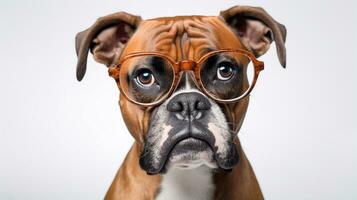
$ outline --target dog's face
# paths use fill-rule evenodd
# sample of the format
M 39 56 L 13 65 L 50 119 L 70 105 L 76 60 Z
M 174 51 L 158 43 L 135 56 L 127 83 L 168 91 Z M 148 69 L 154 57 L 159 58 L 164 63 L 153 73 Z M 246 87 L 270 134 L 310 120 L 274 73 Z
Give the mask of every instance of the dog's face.
M 135 52 L 157 52 L 167 55 L 176 61 L 185 60 L 197 61 L 207 52 L 220 49 L 245 49 L 259 56 L 267 51 L 271 42 L 275 40 L 277 44 L 278 53 L 281 63 L 285 66 L 285 28 L 276 22 L 262 10 L 250 7 L 235 7 L 224 12 L 218 17 L 194 16 L 161 18 L 143 21 L 138 17 L 123 13 L 119 13 L 103 18 L 89 29 L 77 35 L 77 51 L 79 58 L 77 76 L 80 80 L 84 75 L 86 55 L 90 48 L 96 60 L 110 67 L 118 63 L 120 58 Z M 236 150 L 236 134 L 242 123 L 247 109 L 249 98 L 247 97 L 235 103 L 229 104 L 221 104 L 215 101 L 199 89 L 194 73 L 190 70 L 180 71 L 178 83 L 171 95 L 158 105 L 152 106 L 141 106 L 129 101 L 125 95 L 120 95 L 120 105 L 123 116 L 129 130 L 142 148 L 140 160 L 140 166 L 149 174 L 163 173 L 170 167 L 194 168 L 204 164 L 212 168 L 231 169 L 238 161 L 239 156 Z M 172 74 L 160 72 L 157 67 L 165 64 L 159 62 L 155 57 L 147 57 L 127 64 L 121 68 L 131 68 L 131 72 L 124 76 L 131 84 L 129 90 L 134 90 L 144 99 L 149 99 L 156 95 L 157 88 L 169 87 Z M 206 63 L 209 69 L 205 73 L 205 77 L 210 77 L 211 84 L 217 84 L 221 93 L 226 94 L 245 89 L 249 87 L 249 82 L 245 81 L 247 75 L 245 70 L 234 71 L 235 63 L 229 58 L 218 56 Z M 119 73 L 119 68 L 111 68 L 110 73 L 120 88 Z M 221 79 L 223 75 L 233 71 L 229 80 Z M 237 78 L 233 84 L 228 81 Z
M 220 105 L 199 90 L 192 71 L 182 71 L 178 85 L 170 97 L 166 99 L 163 103 L 148 110 L 128 102 L 123 94 L 121 107 L 122 111 L 130 112 L 135 107 L 135 111 L 127 117 L 134 117 L 141 120 L 146 111 L 150 119 L 138 123 L 145 123 L 142 133 L 144 146 L 140 161 L 142 168 L 153 174 L 161 172 L 173 165 L 180 167 L 194 167 L 205 164 L 211 167 L 217 167 L 229 169 L 239 160 L 233 141 L 234 135 L 228 123 L 232 123 L 229 111 L 223 112 L 226 108 Z M 176 17 L 144 21 L 128 43 L 128 48 L 124 50 L 123 56 L 133 52 L 159 52 L 167 55 L 177 61 L 185 59 L 196 61 L 211 49 L 244 48 L 236 36 L 223 21 L 216 17 Z M 222 62 L 231 62 L 225 58 L 216 58 L 210 62 L 211 70 L 207 72 L 219 82 L 217 69 Z M 234 123 L 241 123 L 248 104 L 248 98 L 246 98 L 233 107 L 240 110 L 240 114 Z M 137 61 L 135 65 L 151 69 L 159 65 L 156 59 Z M 148 76 L 156 81 L 162 87 L 166 83 L 157 79 L 171 80 L 169 72 L 165 78 L 152 70 Z M 148 96 L 155 92 L 146 93 L 147 87 L 140 87 L 140 83 L 133 82 L 135 88 Z M 223 83 L 228 86 L 224 88 L 228 93 L 230 89 L 238 88 L 228 87 L 229 81 Z M 131 66 L 122 66 L 127 68 Z

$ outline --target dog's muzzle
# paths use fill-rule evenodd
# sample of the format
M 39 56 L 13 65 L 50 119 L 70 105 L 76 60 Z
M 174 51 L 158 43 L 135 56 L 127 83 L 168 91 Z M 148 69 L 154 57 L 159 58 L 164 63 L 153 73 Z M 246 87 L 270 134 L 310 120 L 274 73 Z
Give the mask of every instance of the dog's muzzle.
M 229 131 L 227 131 L 227 127 L 223 128 L 227 123 L 222 121 L 224 117 L 220 110 L 215 103 L 199 92 L 187 92 L 184 91 L 176 93 L 163 104 L 156 108 L 152 114 L 150 127 L 146 139 L 143 152 L 140 158 L 140 166 L 149 174 L 165 173 L 168 164 L 174 156 L 186 155 L 185 159 L 193 159 L 201 152 L 207 152 L 218 167 L 222 169 L 229 170 L 238 162 L 238 154 L 232 140 L 233 137 Z

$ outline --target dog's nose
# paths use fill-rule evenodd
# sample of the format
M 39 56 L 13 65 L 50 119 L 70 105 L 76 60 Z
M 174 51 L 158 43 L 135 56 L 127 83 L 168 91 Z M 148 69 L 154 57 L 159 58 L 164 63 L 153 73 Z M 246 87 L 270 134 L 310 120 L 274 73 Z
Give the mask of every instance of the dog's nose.
M 202 116 L 204 111 L 211 109 L 211 105 L 208 99 L 203 95 L 199 93 L 195 92 L 187 92 L 189 93 L 184 93 L 178 94 L 170 100 L 167 106 L 167 110 L 171 112 L 179 114 L 180 115 L 177 115 L 179 119 L 185 120 L 189 120 L 198 119 Z

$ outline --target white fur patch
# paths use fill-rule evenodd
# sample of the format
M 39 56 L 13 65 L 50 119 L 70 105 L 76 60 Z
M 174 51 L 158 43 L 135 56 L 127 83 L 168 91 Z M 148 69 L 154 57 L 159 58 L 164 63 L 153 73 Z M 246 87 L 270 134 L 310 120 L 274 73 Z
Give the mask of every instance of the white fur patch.
M 170 167 L 182 169 L 192 169 L 197 168 L 203 165 L 204 165 L 209 168 L 213 169 L 217 168 L 217 164 L 216 163 L 213 159 L 213 152 L 210 150 L 205 151 L 197 152 L 196 154 L 192 154 L 189 152 L 176 155 L 170 157 L 168 162 L 169 166 L 167 167 L 171 168 Z M 191 159 L 187 159 L 188 156 Z
M 212 173 L 210 169 L 203 165 L 197 168 L 191 169 L 182 169 L 174 167 L 170 168 L 168 172 L 164 175 L 161 185 L 161 191 L 157 196 L 156 200 L 209 200 L 213 199 L 215 188 L 213 181 Z
M 173 127 L 170 125 L 163 124 L 162 129 L 162 135 L 160 143 L 160 145 L 161 147 L 166 140 L 167 140 L 169 132 Z
M 215 138 L 215 146 L 218 147 L 219 147 L 217 153 L 219 153 L 224 154 L 226 151 L 226 141 L 227 139 L 220 133 L 225 132 L 220 130 L 222 129 L 215 124 L 213 123 L 208 123 L 208 128 L 213 134 Z

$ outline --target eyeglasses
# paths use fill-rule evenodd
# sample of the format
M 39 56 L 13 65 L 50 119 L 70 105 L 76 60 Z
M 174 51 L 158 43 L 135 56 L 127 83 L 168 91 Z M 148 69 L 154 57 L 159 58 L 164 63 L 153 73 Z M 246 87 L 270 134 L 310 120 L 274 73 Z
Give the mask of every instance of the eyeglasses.
M 170 96 L 175 89 L 182 75 L 181 71 L 192 71 L 194 75 L 198 88 L 204 93 L 216 101 L 222 103 L 234 103 L 249 95 L 255 85 L 260 72 L 264 69 L 264 63 L 257 60 L 253 54 L 245 50 L 239 49 L 222 49 L 208 52 L 197 61 L 187 60 L 176 61 L 170 57 L 164 54 L 155 52 L 146 52 L 132 53 L 125 56 L 120 60 L 118 64 L 108 70 L 111 76 L 117 76 L 120 91 L 132 102 L 141 106 L 153 106 L 161 103 Z

